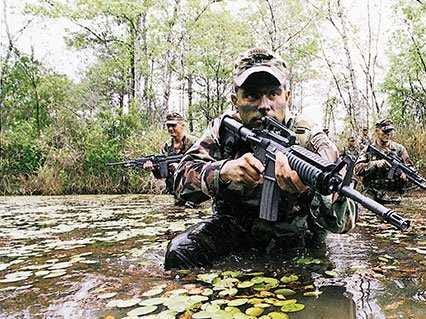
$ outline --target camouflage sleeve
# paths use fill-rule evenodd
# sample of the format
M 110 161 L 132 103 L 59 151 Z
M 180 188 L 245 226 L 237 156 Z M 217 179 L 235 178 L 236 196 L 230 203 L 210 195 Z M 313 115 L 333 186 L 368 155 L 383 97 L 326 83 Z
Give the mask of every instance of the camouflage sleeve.
M 337 194 L 325 196 L 316 192 L 311 203 L 311 213 L 314 219 L 319 226 L 329 231 L 336 233 L 346 233 L 355 227 L 358 210 L 355 202 L 345 197 L 337 197 Z M 320 132 L 312 136 L 307 146 L 311 150 L 321 155 L 322 157 L 334 162 L 338 157 L 338 151 L 335 145 L 324 133 Z
M 186 153 L 179 165 L 175 173 L 175 183 L 174 187 L 178 198 L 196 203 L 201 202 L 217 194 L 221 185 L 219 178 L 219 172 L 226 160 L 222 158 L 219 145 L 219 128 L 221 119 L 214 120 L 206 130 L 201 138 L 193 144 L 193 145 Z
M 365 171 L 372 165 L 368 164 L 370 163 L 370 157 L 368 153 L 367 152 L 367 147 L 365 147 L 360 153 L 360 154 L 356 163 L 355 164 L 354 168 L 354 172 L 356 176 L 363 176 L 365 175 Z

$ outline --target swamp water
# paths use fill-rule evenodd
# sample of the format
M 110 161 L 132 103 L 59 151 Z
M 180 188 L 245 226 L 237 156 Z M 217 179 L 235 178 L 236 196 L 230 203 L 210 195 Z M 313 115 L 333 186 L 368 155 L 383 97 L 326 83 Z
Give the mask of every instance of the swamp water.
M 165 318 L 260 318 L 265 319 L 296 318 L 426 318 L 426 214 L 424 193 L 415 193 L 405 199 L 398 211 L 412 220 L 412 228 L 407 232 L 402 233 L 377 221 L 375 217 L 363 211 L 361 220 L 356 230 L 348 235 L 329 235 L 326 251 L 296 256 L 231 256 L 208 270 L 169 272 L 163 271 L 162 262 L 168 240 L 191 225 L 209 216 L 209 208 L 190 209 L 176 208 L 169 196 L 136 195 L 110 196 L 0 197 L 0 318 Z

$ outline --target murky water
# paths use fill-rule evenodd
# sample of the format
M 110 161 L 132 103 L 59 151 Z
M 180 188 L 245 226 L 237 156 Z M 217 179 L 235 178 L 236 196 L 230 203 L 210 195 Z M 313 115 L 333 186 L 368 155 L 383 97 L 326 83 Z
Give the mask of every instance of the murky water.
M 249 308 L 261 308 L 264 314 L 273 311 L 279 312 L 284 300 L 289 304 L 296 303 L 288 300 L 296 299 L 298 305 L 304 305 L 304 310 L 287 314 L 291 318 L 426 318 L 426 244 L 425 195 L 418 192 L 405 199 L 399 210 L 412 219 L 412 227 L 409 232 L 402 233 L 380 223 L 369 214 L 364 212 L 358 229 L 349 235 L 330 235 L 326 251 L 296 256 L 231 256 L 211 269 L 188 273 L 165 272 L 162 267 L 163 256 L 168 240 L 191 225 L 209 216 L 209 209 L 184 209 L 175 207 L 169 196 L 145 196 L 137 195 L 115 196 L 13 197 L 0 197 L 0 318 L 121 318 L 136 307 L 142 313 L 162 314 L 156 318 L 189 318 L 190 311 L 183 315 L 179 310 L 190 309 L 200 317 L 207 312 L 215 310 L 214 318 L 232 318 L 229 312 L 245 311 Z M 228 313 L 215 311 L 226 308 L 228 301 L 237 299 L 241 303 L 249 299 L 237 309 L 227 306 Z M 208 280 L 196 276 L 207 272 L 212 277 Z M 258 285 L 273 285 L 268 290 Z

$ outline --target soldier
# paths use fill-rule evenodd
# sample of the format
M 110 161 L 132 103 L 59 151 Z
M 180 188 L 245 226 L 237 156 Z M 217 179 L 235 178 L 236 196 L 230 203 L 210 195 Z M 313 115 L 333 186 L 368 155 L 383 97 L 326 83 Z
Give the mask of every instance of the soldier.
M 170 141 L 165 143 L 161 150 L 161 154 L 168 155 L 173 155 L 184 154 L 193 144 L 195 140 L 193 137 L 186 133 L 184 118 L 177 112 L 174 112 L 166 115 L 166 126 L 171 139 Z M 173 163 L 169 165 L 169 173 L 165 180 L 166 186 L 166 192 L 170 194 L 175 194 L 173 187 L 174 178 L 173 176 L 175 171 L 178 164 L 177 163 Z M 161 178 L 160 173 L 157 167 L 153 166 L 152 161 L 148 161 L 144 163 L 143 169 L 151 170 L 156 178 Z M 176 204 L 183 204 L 186 202 L 182 201 L 176 200 Z
M 372 197 L 377 201 L 383 204 L 395 203 L 399 203 L 401 199 L 399 195 L 404 193 L 406 185 L 407 179 L 404 173 L 389 175 L 390 167 L 387 161 L 382 159 L 377 159 L 375 156 L 367 153 L 365 148 L 357 161 L 355 168 L 355 172 L 360 178 L 362 182 L 364 192 Z M 385 119 L 376 124 L 372 145 L 387 154 L 392 152 L 400 158 L 404 164 L 412 165 L 406 149 L 403 145 L 396 143 L 392 139 L 395 129 L 391 120 Z
M 344 149 L 342 153 L 343 156 L 350 156 L 354 161 L 358 158 L 360 151 L 357 141 L 354 135 L 352 135 L 348 137 L 347 141 L 347 145 Z
M 363 127 L 362 132 L 362 134 L 360 138 L 360 146 L 362 150 L 364 148 L 371 144 L 371 139 L 369 135 L 369 131 L 367 127 Z
M 281 190 L 280 196 L 278 221 L 273 223 L 258 218 L 264 166 L 253 154 L 249 146 L 244 144 L 232 145 L 224 145 L 219 134 L 219 129 L 223 116 L 213 120 L 202 136 L 185 155 L 178 167 L 175 176 L 175 189 L 180 198 L 198 203 L 213 197 L 213 216 L 193 226 L 170 241 L 167 250 L 165 260 L 165 268 L 183 268 L 209 265 L 218 258 L 240 250 L 252 248 L 267 252 L 275 248 L 279 250 L 296 249 L 307 246 L 322 246 L 327 231 L 343 234 L 354 227 L 358 207 L 350 200 L 336 195 L 323 196 L 304 185 L 297 173 L 290 167 L 286 156 L 277 152 L 275 170 L 277 183 Z M 270 116 L 283 123 L 295 132 L 300 143 L 309 149 L 332 161 L 336 160 L 338 156 L 337 149 L 320 128 L 301 118 L 295 118 L 289 113 L 290 94 L 288 90 L 287 75 L 284 63 L 270 52 L 262 49 L 250 49 L 236 61 L 233 77 L 234 92 L 230 98 L 236 110 L 226 113 L 249 128 L 255 128 L 261 125 L 263 116 Z

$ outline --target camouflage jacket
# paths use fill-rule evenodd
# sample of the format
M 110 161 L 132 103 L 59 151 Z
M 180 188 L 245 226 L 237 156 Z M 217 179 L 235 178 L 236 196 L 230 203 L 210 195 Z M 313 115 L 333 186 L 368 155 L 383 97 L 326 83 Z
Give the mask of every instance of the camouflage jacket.
M 355 146 L 356 147 L 349 147 L 345 148 L 341 155 L 344 155 L 349 156 L 355 160 L 357 159 L 360 153 L 360 152 L 359 148 Z
M 379 167 L 376 166 L 374 161 L 378 160 L 379 158 L 367 152 L 367 147 L 362 150 L 354 169 L 355 174 L 362 178 L 364 188 L 377 188 L 385 190 L 395 190 L 400 187 L 401 183 L 398 177 L 392 179 L 388 178 L 389 166 Z M 404 164 L 411 166 L 412 164 L 407 151 L 405 147 L 402 145 L 391 140 L 388 147 L 383 148 L 376 140 L 372 144 L 386 154 L 393 153 L 399 157 Z
M 361 147 L 362 148 L 366 147 L 372 143 L 371 138 L 368 136 L 361 136 L 359 140 L 359 143 Z
M 257 218 L 259 211 L 262 185 L 251 187 L 233 182 L 225 184 L 220 181 L 219 174 L 221 168 L 228 159 L 235 159 L 252 150 L 249 146 L 242 144 L 235 147 L 225 149 L 220 140 L 219 131 L 222 117 L 214 119 L 202 136 L 186 154 L 180 163 L 175 174 L 175 187 L 177 194 L 181 199 L 197 203 L 213 197 L 213 209 L 215 213 L 221 213 L 239 216 L 250 216 Z M 348 231 L 354 227 L 357 212 L 356 205 L 351 201 L 345 198 L 340 199 L 332 204 L 331 196 L 325 196 L 312 192 L 309 198 L 302 196 L 281 192 L 281 198 L 279 206 L 279 221 L 282 222 L 284 228 L 296 222 L 299 227 L 305 227 L 308 216 L 312 217 L 316 225 L 331 231 L 341 233 Z M 337 148 L 319 128 L 310 127 L 309 123 L 302 118 L 290 118 L 285 122 L 297 135 L 300 144 L 326 158 L 335 160 L 338 156 Z M 233 111 L 225 113 L 239 120 L 238 112 Z
M 183 154 L 194 144 L 195 138 L 188 134 L 184 136 L 182 143 L 181 148 L 177 150 L 173 147 L 173 140 L 166 142 L 163 146 L 161 150 L 161 154 L 168 155 L 174 155 Z M 167 193 L 173 194 L 174 193 L 173 188 L 174 176 L 174 172 L 169 170 L 169 174 L 166 178 L 166 189 Z M 153 174 L 156 178 L 161 178 L 160 174 L 159 169 L 155 168 L 154 167 Z

